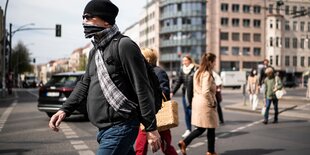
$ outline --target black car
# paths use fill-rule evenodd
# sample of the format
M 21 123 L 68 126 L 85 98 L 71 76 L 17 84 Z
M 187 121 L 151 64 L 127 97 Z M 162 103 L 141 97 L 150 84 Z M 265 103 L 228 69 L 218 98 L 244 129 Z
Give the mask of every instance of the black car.
M 80 79 L 81 79 L 84 73 L 85 72 L 66 72 L 64 73 L 60 73 L 53 75 L 49 81 L 39 89 L 38 108 L 39 111 L 46 112 L 46 114 L 50 117 L 60 109 L 62 105 L 67 99 Z M 86 100 L 81 103 L 81 106 L 72 114 L 83 114 L 85 118 L 88 118 L 86 107 Z

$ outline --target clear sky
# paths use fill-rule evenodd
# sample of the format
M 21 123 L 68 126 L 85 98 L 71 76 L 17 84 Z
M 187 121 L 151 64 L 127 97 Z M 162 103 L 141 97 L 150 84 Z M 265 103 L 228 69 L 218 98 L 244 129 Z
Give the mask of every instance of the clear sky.
M 9 23 L 13 24 L 12 30 L 15 30 L 26 24 L 34 23 L 36 25 L 28 25 L 27 28 L 55 28 L 55 24 L 62 24 L 62 37 L 55 37 L 55 30 L 49 30 L 19 31 L 13 35 L 13 46 L 14 48 L 18 41 L 22 41 L 26 45 L 30 52 L 32 58 L 36 58 L 37 64 L 46 63 L 50 60 L 61 58 L 69 57 L 73 50 L 86 45 L 91 40 L 85 39 L 82 24 L 82 14 L 85 6 L 90 0 L 10 0 L 8 4 L 6 22 L 7 20 L 7 29 L 9 29 Z M 143 7 L 146 3 L 146 0 L 110 0 L 119 7 L 119 13 L 116 19 L 116 23 L 121 31 L 123 31 L 138 20 L 142 11 Z M 0 5 L 4 12 L 6 0 L 0 0 Z

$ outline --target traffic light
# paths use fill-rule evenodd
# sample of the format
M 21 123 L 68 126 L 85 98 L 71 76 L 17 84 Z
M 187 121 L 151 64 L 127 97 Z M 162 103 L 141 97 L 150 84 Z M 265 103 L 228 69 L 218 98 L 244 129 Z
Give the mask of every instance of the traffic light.
M 56 24 L 56 37 L 61 37 L 61 25 L 60 24 Z
M 33 63 L 36 63 L 36 59 L 34 57 L 33 59 Z

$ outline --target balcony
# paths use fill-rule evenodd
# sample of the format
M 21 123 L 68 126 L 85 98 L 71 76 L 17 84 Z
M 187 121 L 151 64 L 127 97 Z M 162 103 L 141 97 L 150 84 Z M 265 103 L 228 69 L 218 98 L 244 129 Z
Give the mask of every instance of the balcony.
M 206 26 L 204 25 L 183 25 L 181 26 L 176 26 L 162 27 L 160 30 L 160 34 L 168 33 L 173 32 L 191 31 L 206 31 Z
M 178 40 L 161 40 L 160 43 L 160 47 L 166 47 L 181 46 L 190 46 L 201 45 L 205 45 L 206 43 L 207 42 L 203 39 L 201 40 L 193 39 L 182 39 Z
M 206 12 L 204 11 L 198 10 L 194 10 L 196 11 L 192 11 L 176 12 L 163 12 L 160 17 L 160 20 L 168 19 L 170 18 L 185 17 L 206 17 Z

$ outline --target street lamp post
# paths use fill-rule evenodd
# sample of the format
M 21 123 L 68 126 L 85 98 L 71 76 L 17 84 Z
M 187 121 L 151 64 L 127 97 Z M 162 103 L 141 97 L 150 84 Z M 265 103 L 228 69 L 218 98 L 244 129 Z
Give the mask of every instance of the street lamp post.
M 9 70 L 12 71 L 12 56 L 11 58 L 12 52 L 12 38 L 15 33 L 19 31 L 23 31 L 28 29 L 25 27 L 29 26 L 33 26 L 36 24 L 32 23 L 26 24 L 21 26 L 15 30 L 13 32 L 12 29 L 12 23 L 10 23 L 10 28 L 9 32 L 10 38 L 9 50 L 10 48 L 9 55 Z

